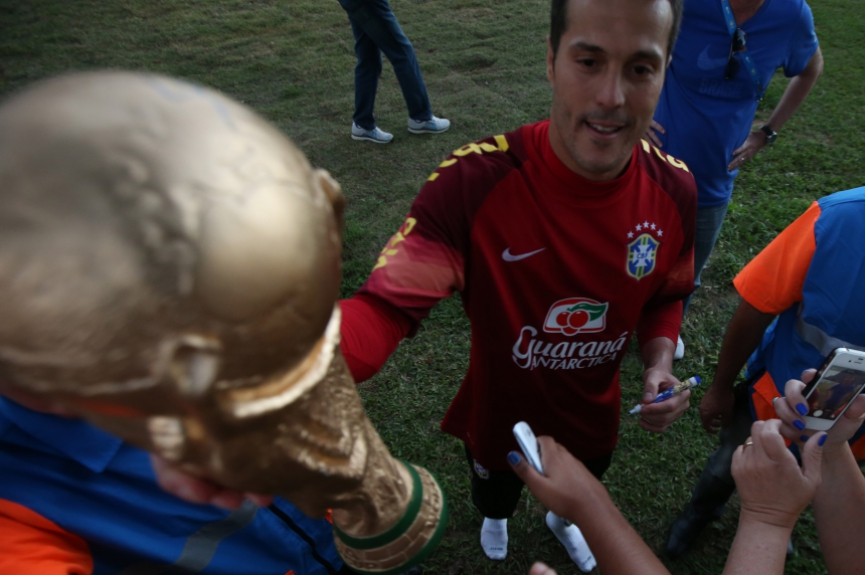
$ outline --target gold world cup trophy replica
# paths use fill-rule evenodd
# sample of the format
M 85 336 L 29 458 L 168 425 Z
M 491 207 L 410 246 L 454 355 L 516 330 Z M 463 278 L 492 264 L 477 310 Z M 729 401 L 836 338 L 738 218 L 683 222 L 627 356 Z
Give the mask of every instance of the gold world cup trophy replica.
M 249 109 L 214 91 L 161 76 L 117 72 L 73 74 L 38 83 L 0 105 L 0 380 L 14 390 L 60 403 L 107 431 L 168 460 L 181 469 L 239 491 L 282 495 L 314 518 L 332 508 L 337 549 L 355 571 L 382 575 L 400 573 L 424 560 L 440 540 L 447 520 L 444 492 L 425 469 L 394 460 L 368 420 L 340 350 L 340 255 L 344 198 L 337 183 L 324 170 L 316 170 L 287 138 Z

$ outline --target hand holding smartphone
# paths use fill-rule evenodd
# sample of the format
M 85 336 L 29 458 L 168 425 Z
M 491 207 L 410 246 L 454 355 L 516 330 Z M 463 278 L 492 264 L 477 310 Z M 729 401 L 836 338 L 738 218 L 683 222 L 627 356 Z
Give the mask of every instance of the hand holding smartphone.
M 865 388 L 865 352 L 843 348 L 837 348 L 828 357 L 815 376 L 803 391 L 809 410 L 804 417 L 807 428 L 817 430 L 829 430 L 844 413 L 853 401 Z
M 519 446 L 527 460 L 539 473 L 544 474 L 539 445 L 537 439 L 529 425 L 525 422 L 520 421 L 513 427 L 513 433 Z

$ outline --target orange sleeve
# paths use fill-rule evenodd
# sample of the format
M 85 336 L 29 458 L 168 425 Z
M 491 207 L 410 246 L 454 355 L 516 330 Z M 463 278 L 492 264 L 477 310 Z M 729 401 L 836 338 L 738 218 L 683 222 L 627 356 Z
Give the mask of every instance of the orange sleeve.
M 801 301 L 804 282 L 816 248 L 814 225 L 821 212 L 819 204 L 815 201 L 805 213 L 787 227 L 738 274 L 733 283 L 742 298 L 761 312 L 778 315 L 795 303 Z
M 91 575 L 93 571 L 93 561 L 87 543 L 79 537 L 64 530 L 39 514 L 21 505 L 0 498 L 0 573 L 13 573 L 17 575 Z

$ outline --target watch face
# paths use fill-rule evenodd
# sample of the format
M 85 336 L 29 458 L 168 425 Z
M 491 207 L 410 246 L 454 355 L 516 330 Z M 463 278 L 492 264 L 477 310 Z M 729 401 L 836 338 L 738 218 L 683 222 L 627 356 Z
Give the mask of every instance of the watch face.
M 759 129 L 766 134 L 767 138 L 767 143 L 770 144 L 774 143 L 777 138 L 778 134 L 774 131 L 768 125 L 764 125 Z

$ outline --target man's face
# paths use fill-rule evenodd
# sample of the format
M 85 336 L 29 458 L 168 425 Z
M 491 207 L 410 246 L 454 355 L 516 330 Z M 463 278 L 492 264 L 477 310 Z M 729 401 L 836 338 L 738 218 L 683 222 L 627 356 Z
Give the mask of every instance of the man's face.
M 620 175 L 628 163 L 632 149 L 649 127 L 663 85 L 665 69 L 668 59 L 666 48 L 673 17 L 669 0 L 571 0 L 568 7 L 567 26 L 561 38 L 557 54 L 554 59 L 552 45 L 548 46 L 547 69 L 553 92 L 550 131 L 551 144 L 558 157 L 573 171 L 590 180 L 601 181 L 612 179 Z

